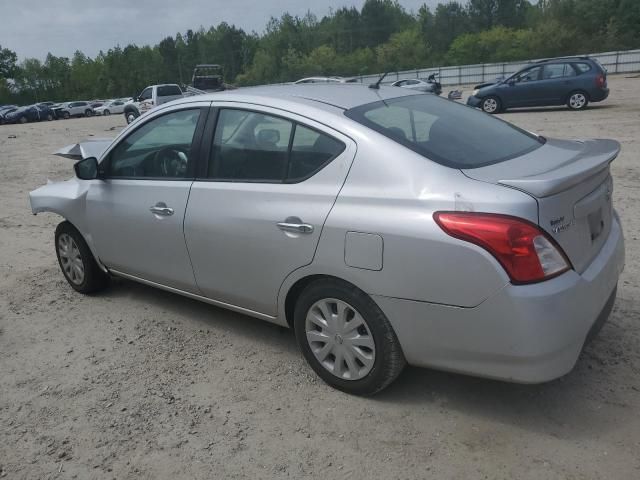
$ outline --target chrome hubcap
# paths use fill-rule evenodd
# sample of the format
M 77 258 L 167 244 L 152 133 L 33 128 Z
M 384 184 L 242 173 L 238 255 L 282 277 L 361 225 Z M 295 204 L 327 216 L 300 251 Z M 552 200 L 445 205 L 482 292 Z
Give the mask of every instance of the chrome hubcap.
M 586 100 L 585 96 L 582 94 L 575 94 L 570 97 L 570 106 L 573 108 L 580 108 L 585 105 Z
M 58 251 L 63 272 L 68 279 L 74 284 L 79 285 L 83 283 L 84 279 L 84 264 L 82 260 L 81 254 L 75 242 L 71 236 L 67 234 L 61 234 L 58 240 Z
M 375 345 L 367 323 L 355 309 L 347 303 L 338 299 L 329 298 L 320 300 L 313 304 L 307 313 L 305 324 L 305 331 L 308 344 L 315 357 L 323 366 L 327 370 L 337 377 L 347 380 L 357 380 L 366 376 L 373 367 L 375 359 Z
M 497 107 L 497 102 L 494 98 L 489 98 L 484 101 L 484 108 L 485 112 L 491 113 L 496 111 Z

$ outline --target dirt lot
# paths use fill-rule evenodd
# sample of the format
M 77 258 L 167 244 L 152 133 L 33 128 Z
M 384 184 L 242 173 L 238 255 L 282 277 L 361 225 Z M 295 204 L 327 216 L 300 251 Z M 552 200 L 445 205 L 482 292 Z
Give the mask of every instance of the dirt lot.
M 640 479 L 640 253 L 637 247 L 640 234 L 640 78 L 612 77 L 612 98 L 581 113 L 552 109 L 503 114 L 507 120 L 550 137 L 610 137 L 623 142 L 623 154 L 614 162 L 615 200 L 624 225 L 627 242 L 627 266 L 620 283 L 615 311 L 597 339 L 586 349 L 573 372 L 560 380 L 537 386 L 521 386 L 420 369 L 407 369 L 396 384 L 372 400 L 348 396 L 323 385 L 305 364 L 290 332 L 260 321 L 126 281 L 116 281 L 105 293 L 89 298 L 76 293 L 66 283 L 58 269 L 53 248 L 53 230 L 60 219 L 51 214 L 31 216 L 27 193 L 50 178 L 69 177 L 73 162 L 48 155 L 53 150 L 91 135 L 97 137 L 112 136 L 125 125 L 121 116 L 0 127 L 0 478 L 232 478 L 537 479 Z

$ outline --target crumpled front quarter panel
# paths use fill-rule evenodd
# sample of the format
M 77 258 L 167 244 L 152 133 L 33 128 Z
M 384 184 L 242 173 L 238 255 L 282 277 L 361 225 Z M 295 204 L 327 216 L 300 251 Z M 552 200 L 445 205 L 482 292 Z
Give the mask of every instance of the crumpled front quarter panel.
M 87 181 L 79 181 L 76 177 L 66 181 L 49 183 L 29 193 L 32 212 L 34 215 L 43 212 L 50 212 L 55 213 L 63 217 L 74 225 L 81 233 L 89 245 L 95 256 L 92 239 L 88 229 L 86 213 L 86 198 L 91 182 Z

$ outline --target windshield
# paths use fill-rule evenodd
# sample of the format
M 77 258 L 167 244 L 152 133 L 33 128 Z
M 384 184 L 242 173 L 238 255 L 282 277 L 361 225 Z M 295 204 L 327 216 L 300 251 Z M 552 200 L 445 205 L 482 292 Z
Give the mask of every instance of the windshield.
M 414 151 L 444 166 L 464 169 L 475 168 L 504 161 L 529 152 L 541 146 L 544 142 L 544 138 L 535 136 L 508 123 L 466 106 L 428 94 L 419 94 L 366 104 L 346 111 L 346 116 L 380 133 Z

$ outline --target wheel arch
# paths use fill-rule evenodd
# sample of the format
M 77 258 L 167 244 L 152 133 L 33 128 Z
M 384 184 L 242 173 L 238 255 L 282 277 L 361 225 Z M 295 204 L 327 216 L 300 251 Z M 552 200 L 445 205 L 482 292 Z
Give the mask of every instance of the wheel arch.
M 572 95 L 576 93 L 580 93 L 584 94 L 588 102 L 591 102 L 591 96 L 590 96 L 588 91 L 584 89 L 580 88 L 575 88 L 568 92 L 564 99 L 563 103 L 567 103 Z
M 290 286 L 285 289 L 286 293 L 280 297 L 282 297 L 282 303 L 280 311 L 284 313 L 283 323 L 286 323 L 292 330 L 294 327 L 294 311 L 297 300 L 303 291 L 311 284 L 317 281 L 328 279 L 338 281 L 363 291 L 361 288 L 349 281 L 334 275 L 323 273 L 311 273 L 302 276 L 293 282 Z

